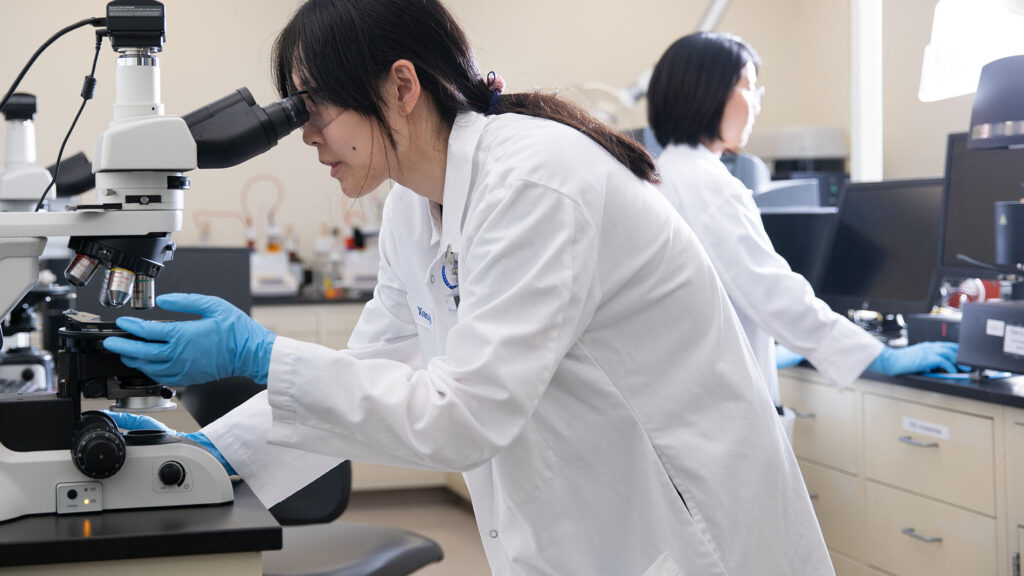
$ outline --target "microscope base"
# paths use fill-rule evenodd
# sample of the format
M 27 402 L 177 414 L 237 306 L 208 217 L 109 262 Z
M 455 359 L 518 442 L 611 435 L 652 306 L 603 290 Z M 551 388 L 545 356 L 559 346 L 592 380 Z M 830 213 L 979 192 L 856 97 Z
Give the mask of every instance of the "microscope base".
M 72 461 L 70 450 L 51 450 L 15 452 L 0 444 L 0 521 L 35 514 L 93 512 L 108 510 L 219 504 L 233 501 L 232 483 L 220 463 L 201 447 L 185 440 L 153 445 L 128 445 L 123 467 L 110 477 L 102 479 L 90 478 L 78 470 Z M 185 472 L 182 483 L 168 485 L 161 481 L 159 469 L 169 462 L 177 462 Z

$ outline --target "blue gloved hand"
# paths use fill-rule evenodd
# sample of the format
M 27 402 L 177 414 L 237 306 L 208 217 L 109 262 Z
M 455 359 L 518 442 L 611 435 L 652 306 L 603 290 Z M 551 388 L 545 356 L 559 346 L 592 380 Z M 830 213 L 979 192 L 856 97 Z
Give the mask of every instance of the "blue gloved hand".
M 790 350 L 786 347 L 780 344 L 776 344 L 776 361 L 777 369 L 781 369 L 795 366 L 802 362 L 805 358 Z
M 181 386 L 206 382 L 233 376 L 248 377 L 259 383 L 267 383 L 271 353 L 276 335 L 261 326 L 240 310 L 220 298 L 196 294 L 175 293 L 158 296 L 155 302 L 164 310 L 202 315 L 200 320 L 173 322 L 144 321 L 133 317 L 118 318 L 116 324 L 120 329 L 151 342 L 144 342 L 118 337 L 104 339 L 104 348 L 120 355 L 125 365 L 139 370 L 160 384 Z
M 957 372 L 957 367 L 955 363 L 959 344 L 950 342 L 924 342 L 903 348 L 885 347 L 868 369 L 877 372 L 892 376 L 903 374 L 924 372 L 939 368 L 951 373 Z
M 125 430 L 162 430 L 168 434 L 188 439 L 198 444 L 211 453 L 222 465 L 229 475 L 233 475 L 237 473 L 202 431 L 191 433 L 182 433 L 171 429 L 161 422 L 149 416 L 120 412 L 105 411 L 102 411 L 113 419 L 118 428 Z

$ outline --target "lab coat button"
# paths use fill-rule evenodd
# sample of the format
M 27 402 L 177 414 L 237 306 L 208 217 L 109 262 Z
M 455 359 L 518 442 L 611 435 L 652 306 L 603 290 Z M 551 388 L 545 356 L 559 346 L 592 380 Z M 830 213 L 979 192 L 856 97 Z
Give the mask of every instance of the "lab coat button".
M 429 280 L 431 284 L 434 284 L 436 280 L 435 275 L 433 274 L 431 274 Z
M 496 530 L 491 530 L 489 533 L 490 537 L 493 538 L 497 538 L 498 536 L 498 531 Z

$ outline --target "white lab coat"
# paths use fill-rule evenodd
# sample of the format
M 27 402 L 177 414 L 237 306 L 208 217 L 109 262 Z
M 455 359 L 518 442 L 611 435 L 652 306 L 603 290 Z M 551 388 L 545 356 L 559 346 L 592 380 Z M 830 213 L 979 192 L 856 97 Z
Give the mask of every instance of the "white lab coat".
M 663 181 L 661 189 L 670 202 L 691 226 L 703 245 L 739 317 L 773 399 L 779 399 L 775 351 L 775 340 L 808 359 L 825 377 L 842 388 L 853 382 L 882 351 L 882 344 L 844 317 L 835 313 L 817 297 L 804 277 L 792 271 L 786 261 L 774 251 L 749 190 L 728 172 L 724 164 L 704 146 L 670 145 L 657 160 Z
M 557 123 L 514 115 L 460 114 L 449 141 L 443 210 L 400 186 L 388 196 L 381 230 L 379 283 L 345 352 L 279 337 L 272 351 L 268 394 L 261 394 L 204 431 L 267 505 L 284 497 L 342 458 L 392 465 L 464 471 L 487 558 L 495 575 L 665 575 L 832 574 L 832 568 L 802 479 L 732 308 L 695 236 L 654 188 L 636 178 L 587 137 Z M 448 245 L 458 254 L 458 308 L 441 272 Z

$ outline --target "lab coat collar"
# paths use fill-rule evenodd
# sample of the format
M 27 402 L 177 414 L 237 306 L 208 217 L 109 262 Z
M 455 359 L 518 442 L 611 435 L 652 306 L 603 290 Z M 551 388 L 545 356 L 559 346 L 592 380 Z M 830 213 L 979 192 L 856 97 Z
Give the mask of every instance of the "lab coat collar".
M 447 156 L 440 232 L 435 226 L 432 240 L 439 235 L 441 240 L 439 249 L 443 254 L 450 245 L 457 251 L 461 242 L 461 230 L 473 172 L 473 161 L 481 133 L 487 122 L 483 115 L 471 112 L 465 112 L 457 115 L 452 127 L 448 143 Z
M 695 146 L 687 144 L 671 144 L 663 150 L 661 157 L 668 158 L 675 157 L 686 158 L 684 157 L 708 159 L 720 161 L 704 144 L 698 144 Z

